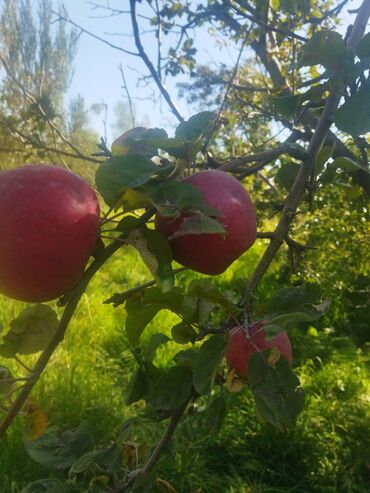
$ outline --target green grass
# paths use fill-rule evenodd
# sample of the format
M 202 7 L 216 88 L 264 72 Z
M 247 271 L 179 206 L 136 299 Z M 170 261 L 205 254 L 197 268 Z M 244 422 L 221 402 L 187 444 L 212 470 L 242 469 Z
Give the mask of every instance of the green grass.
M 210 434 L 205 427 L 205 407 L 202 402 L 177 430 L 171 453 L 163 457 L 158 469 L 158 476 L 170 482 L 179 493 L 275 493 L 362 493 L 369 491 L 370 423 L 369 354 L 358 349 L 348 337 L 337 337 L 329 330 L 320 330 L 317 337 L 297 331 L 291 333 L 295 354 L 295 363 L 306 390 L 306 406 L 294 430 L 284 435 L 257 421 L 252 398 L 247 389 L 238 395 L 228 396 L 228 415 L 219 435 Z M 74 427 L 84 419 L 90 423 L 97 443 L 106 443 L 115 436 L 122 421 L 133 414 L 141 405 L 129 408 L 124 405 L 124 391 L 135 364 L 127 346 L 123 328 L 125 315 L 122 307 L 115 309 L 101 302 L 117 291 L 121 291 L 151 278 L 134 252 L 122 250 L 95 278 L 81 302 L 64 342 L 57 351 L 33 393 L 47 415 L 50 425 L 56 424 L 62 429 Z M 18 417 L 5 439 L 0 445 L 0 493 L 18 493 L 25 484 L 51 474 L 26 456 L 23 446 L 24 417 Z M 216 281 L 227 288 L 235 284 L 236 279 L 248 276 L 261 250 L 255 248 Z M 143 426 L 135 430 L 130 438 L 143 442 L 148 450 L 158 438 L 161 430 L 152 426 Z M 162 311 L 143 334 L 144 343 L 154 331 L 168 332 L 172 315 Z M 23 306 L 2 298 L 0 302 L 0 319 L 5 328 Z M 178 346 L 172 343 L 162 346 L 155 362 L 161 366 L 168 365 Z M 276 271 L 262 289 L 266 294 L 274 289 Z M 197 275 L 182 274 L 181 278 L 187 281 Z M 16 368 L 15 364 L 3 359 L 0 363 Z M 31 365 L 36 357 L 24 358 Z

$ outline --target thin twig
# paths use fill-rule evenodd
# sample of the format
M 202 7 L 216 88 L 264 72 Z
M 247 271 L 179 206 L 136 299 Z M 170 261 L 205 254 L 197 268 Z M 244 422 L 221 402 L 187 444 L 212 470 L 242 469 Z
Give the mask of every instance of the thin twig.
M 137 20 L 136 11 L 136 6 L 137 0 L 130 0 L 130 4 L 131 18 L 135 42 L 137 48 L 140 56 L 144 62 L 157 85 L 158 88 L 174 114 L 180 122 L 184 120 L 183 116 L 173 101 L 170 95 L 165 87 L 152 63 L 147 55 L 141 42 Z

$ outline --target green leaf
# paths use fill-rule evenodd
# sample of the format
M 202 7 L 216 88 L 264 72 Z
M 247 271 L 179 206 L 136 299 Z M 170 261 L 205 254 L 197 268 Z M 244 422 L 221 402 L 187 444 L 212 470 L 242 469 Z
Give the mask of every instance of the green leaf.
M 145 398 L 148 392 L 148 385 L 147 376 L 146 372 L 144 368 L 139 368 L 134 374 L 131 379 L 125 392 L 125 401 L 128 406 L 140 400 Z
M 170 414 L 176 411 L 191 398 L 193 389 L 192 378 L 192 372 L 189 368 L 177 366 L 171 368 L 155 382 L 150 395 L 150 402 L 155 409 L 164 413 Z
M 369 58 L 370 56 L 370 32 L 368 32 L 359 42 L 356 46 L 355 49 L 355 53 L 360 59 Z
M 269 319 L 266 323 L 267 324 L 263 326 L 263 330 L 265 331 L 266 335 L 265 340 L 270 340 L 283 331 L 283 328 L 279 325 L 277 325 L 270 323 Z
M 297 324 L 304 322 L 312 321 L 312 317 L 308 313 L 304 312 L 290 312 L 283 314 L 277 315 L 272 317 L 267 320 L 268 325 L 278 326 L 284 329 Z
M 299 165 L 293 162 L 288 162 L 282 164 L 275 177 L 276 181 L 284 188 L 289 191 L 293 184 L 299 171 L 300 167 Z
M 271 101 L 276 111 L 284 116 L 289 117 L 293 116 L 296 112 L 299 106 L 302 101 L 301 95 L 290 95 L 274 96 L 270 98 Z
M 335 119 L 335 123 L 340 130 L 348 133 L 354 136 L 357 136 L 365 134 L 370 131 L 370 81 L 366 81 L 355 94 L 350 97 L 336 112 Z
M 196 334 L 194 330 L 191 325 L 185 322 L 180 322 L 179 324 L 175 325 L 172 329 L 171 334 L 174 341 L 180 344 L 186 344 L 190 342 L 194 343 L 196 338 Z
M 135 294 L 128 299 L 125 306 L 127 314 L 125 325 L 126 332 L 129 342 L 132 346 L 136 346 L 144 329 L 160 310 L 167 309 L 176 313 L 181 313 L 181 308 L 183 301 L 183 295 L 178 288 L 174 288 L 169 292 L 163 293 L 158 287 L 154 287 Z
M 107 205 L 114 206 L 125 190 L 136 188 L 146 183 L 153 177 L 164 176 L 170 172 L 170 167 L 166 166 L 159 166 L 155 164 L 148 158 L 143 155 L 135 154 L 120 156 L 114 156 L 99 166 L 95 177 L 97 188 Z
M 206 341 L 205 341 L 201 347 L 193 368 L 193 380 L 195 389 L 198 394 L 207 394 L 211 390 L 219 366 L 223 358 L 226 348 L 226 339 L 224 335 L 213 335 Z
M 2 365 L 0 365 L 0 396 L 6 394 L 11 391 L 14 386 L 15 381 L 13 376 L 11 372 L 6 366 Z
M 224 308 L 226 312 L 230 314 L 237 315 L 240 311 L 226 295 L 209 279 L 203 278 L 204 279 L 194 280 L 190 283 L 188 290 L 188 294 L 191 296 L 196 296 L 212 303 L 220 306 Z
M 329 160 L 333 153 L 335 148 L 335 142 L 333 145 L 329 146 L 324 146 L 319 152 L 316 157 L 315 162 L 315 171 L 316 175 L 320 173 L 323 169 L 324 166 L 328 160 Z
M 0 346 L 0 354 L 5 357 L 13 357 L 16 353 L 25 355 L 34 353 L 45 349 L 53 337 L 58 327 L 58 320 L 56 312 L 50 306 L 41 304 L 37 304 L 28 307 L 23 310 L 19 316 L 10 323 L 10 330 L 3 338 L 3 342 Z
M 351 55 L 347 49 L 343 38 L 339 33 L 332 31 L 316 31 L 311 38 L 302 48 L 301 55 L 298 61 L 298 67 L 318 65 L 317 64 L 323 65 L 326 68 L 337 70 L 343 66 L 347 60 L 351 60 Z
M 286 358 L 280 358 L 274 365 L 268 363 L 268 356 L 272 350 L 269 349 L 262 352 L 257 352 L 251 355 L 248 366 L 248 380 L 256 405 L 259 418 L 271 424 L 282 431 L 293 427 L 299 414 L 302 410 L 304 402 L 304 395 L 298 378 L 292 371 Z
M 316 285 L 307 283 L 301 286 L 295 287 L 283 288 L 274 293 L 268 303 L 268 313 L 294 312 L 301 311 L 301 309 L 307 305 L 318 302 L 322 295 L 322 289 Z
M 358 169 L 362 169 L 362 167 L 355 161 L 349 158 L 344 156 L 339 156 L 341 157 L 336 158 L 330 166 L 334 167 L 336 169 L 341 169 L 350 172 L 357 171 Z
M 145 185 L 142 189 L 150 198 L 151 202 L 161 215 L 169 217 L 174 217 L 179 216 L 181 212 L 188 213 L 202 213 L 209 216 L 218 217 L 223 215 L 219 210 L 211 206 L 204 201 L 203 195 L 200 190 L 190 183 L 182 181 L 169 180 L 161 182 L 151 182 Z
M 107 471 L 109 473 L 119 472 L 122 466 L 122 461 L 121 452 L 119 448 L 115 442 L 107 448 L 96 450 L 89 452 L 85 454 L 74 462 L 70 470 L 69 474 L 79 474 L 85 471 L 93 464 L 97 464 L 104 467 Z
M 75 489 L 61 481 L 56 479 L 46 478 L 45 479 L 41 479 L 31 483 L 22 489 L 20 493 L 74 493 Z
M 83 422 L 76 429 L 67 431 L 58 436 L 56 427 L 49 428 L 42 436 L 35 440 L 25 442 L 25 448 L 30 457 L 35 461 L 46 467 L 57 469 L 68 469 L 79 457 L 87 452 L 92 448 L 94 441 L 87 424 Z
M 162 345 L 170 341 L 170 338 L 166 335 L 162 333 L 156 333 L 151 336 L 151 337 L 148 345 L 143 356 L 143 359 L 148 362 L 153 362 L 154 359 L 158 348 Z
M 194 141 L 203 136 L 208 136 L 214 125 L 216 120 L 216 113 L 207 111 L 204 111 L 192 116 L 188 121 L 184 121 L 179 124 L 176 130 L 175 135 L 176 138 L 185 140 L 186 141 Z
M 218 433 L 221 428 L 227 413 L 225 397 L 221 396 L 217 396 L 211 403 L 207 410 L 206 421 L 206 428 L 211 431 Z
M 158 231 L 150 229 L 143 225 L 141 228 L 135 229 L 127 236 L 127 241 L 138 250 L 143 260 L 155 279 L 165 292 L 173 287 L 174 277 L 171 265 L 172 259 L 172 253 L 171 248 L 167 239 L 163 234 Z
M 179 367 L 180 366 L 186 367 L 192 369 L 197 358 L 199 353 L 197 349 L 191 348 L 188 349 L 179 351 L 173 358 L 173 359 Z
M 226 231 L 223 225 L 217 220 L 203 214 L 199 213 L 188 217 L 183 217 L 178 229 L 169 239 L 177 238 L 185 235 L 196 234 L 226 234 Z

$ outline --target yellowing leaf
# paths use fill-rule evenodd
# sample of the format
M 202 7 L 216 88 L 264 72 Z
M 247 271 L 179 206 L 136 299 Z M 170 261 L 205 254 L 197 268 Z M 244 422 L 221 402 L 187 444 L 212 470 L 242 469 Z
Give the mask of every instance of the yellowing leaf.
M 140 460 L 143 455 L 145 450 L 145 446 L 134 441 L 124 441 L 122 448 L 122 462 L 127 466 L 133 467 L 137 468 Z
M 246 387 L 246 382 L 236 374 L 236 370 L 234 368 L 229 371 L 229 372 L 227 376 L 226 383 L 227 388 L 231 393 L 235 393 L 239 392 L 244 389 L 245 385 Z
M 161 491 L 164 491 L 168 493 L 177 493 L 177 491 L 171 484 L 171 483 L 165 480 L 160 478 L 156 478 L 156 479 L 158 486 L 162 486 L 165 488 L 161 488 Z
M 269 354 L 267 358 L 267 364 L 274 369 L 276 364 L 280 358 L 281 354 L 279 350 L 275 345 L 274 347 L 272 347 Z
M 47 418 L 43 410 L 39 404 L 33 399 L 29 399 L 25 404 L 24 411 L 27 416 L 27 424 L 25 432 L 25 436 L 26 440 L 30 441 L 35 440 L 41 436 L 44 432 L 46 428 L 47 424 Z

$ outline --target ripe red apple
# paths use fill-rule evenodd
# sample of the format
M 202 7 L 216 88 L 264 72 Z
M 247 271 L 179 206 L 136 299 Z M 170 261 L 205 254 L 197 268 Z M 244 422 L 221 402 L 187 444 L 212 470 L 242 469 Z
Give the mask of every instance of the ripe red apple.
M 225 172 L 214 170 L 209 170 L 196 173 L 184 179 L 184 182 L 192 184 L 202 192 L 204 200 L 211 206 L 219 210 L 223 215 L 218 219 L 226 230 L 226 234 L 214 233 L 188 234 L 170 239 L 178 231 L 185 216 L 173 218 L 165 217 L 157 214 L 155 221 L 156 229 L 165 234 L 169 239 L 174 259 L 183 265 L 201 273 L 215 275 L 223 272 L 240 256 L 253 245 L 256 237 L 256 219 L 253 204 L 248 194 L 241 184 L 233 177 Z
M 249 340 L 241 327 L 235 327 L 230 331 L 230 335 L 226 357 L 230 369 L 235 368 L 237 374 L 247 380 L 249 358 L 253 353 L 274 347 L 277 347 L 283 357 L 287 358 L 290 364 L 292 363 L 292 350 L 289 338 L 286 332 L 282 331 L 274 337 L 268 340 L 265 339 L 266 333 L 263 327 L 266 321 L 259 321 L 249 327 Z
M 80 279 L 97 240 L 99 225 L 99 206 L 97 197 L 94 191 L 82 178 L 60 167 L 49 165 L 26 165 L 13 170 L 0 172 L 0 292 L 9 297 L 28 302 L 36 302 L 52 300 L 71 290 Z

